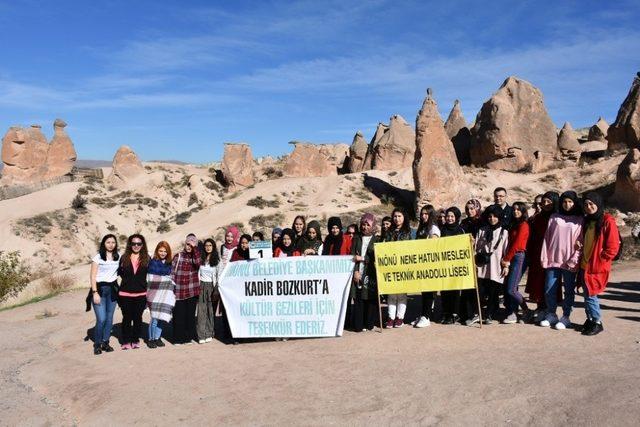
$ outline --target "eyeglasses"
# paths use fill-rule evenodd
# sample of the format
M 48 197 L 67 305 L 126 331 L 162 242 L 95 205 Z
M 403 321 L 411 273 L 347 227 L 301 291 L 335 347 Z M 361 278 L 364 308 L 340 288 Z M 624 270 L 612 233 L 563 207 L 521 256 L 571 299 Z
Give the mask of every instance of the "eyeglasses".
M 132 242 L 131 246 L 133 247 L 134 246 L 141 246 L 139 247 L 143 246 L 143 243 L 142 242 Z

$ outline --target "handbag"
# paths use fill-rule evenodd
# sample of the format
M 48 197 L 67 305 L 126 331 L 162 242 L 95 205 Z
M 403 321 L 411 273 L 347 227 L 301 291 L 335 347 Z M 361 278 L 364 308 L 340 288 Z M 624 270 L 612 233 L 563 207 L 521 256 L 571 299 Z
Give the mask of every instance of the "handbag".
M 476 253 L 474 257 L 476 265 L 482 267 L 490 263 L 491 256 L 497 249 L 501 242 L 504 233 L 501 232 L 498 240 L 494 246 L 492 252 L 487 252 L 483 250 Z

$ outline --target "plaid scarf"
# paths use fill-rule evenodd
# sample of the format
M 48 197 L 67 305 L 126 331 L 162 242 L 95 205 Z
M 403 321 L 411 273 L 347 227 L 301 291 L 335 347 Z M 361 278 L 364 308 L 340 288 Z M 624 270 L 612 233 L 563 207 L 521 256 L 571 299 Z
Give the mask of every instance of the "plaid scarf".
M 173 308 L 175 304 L 176 298 L 174 292 L 174 286 L 170 276 L 166 275 L 148 274 L 147 279 L 148 288 L 147 289 L 147 302 L 150 312 L 151 318 L 162 320 L 167 322 L 171 321 Z
M 171 277 L 175 285 L 175 295 L 177 300 L 183 300 L 198 296 L 200 293 L 200 286 L 198 273 L 201 262 L 200 256 L 198 251 L 195 247 L 191 253 L 181 252 L 175 256 L 172 262 L 172 272 Z

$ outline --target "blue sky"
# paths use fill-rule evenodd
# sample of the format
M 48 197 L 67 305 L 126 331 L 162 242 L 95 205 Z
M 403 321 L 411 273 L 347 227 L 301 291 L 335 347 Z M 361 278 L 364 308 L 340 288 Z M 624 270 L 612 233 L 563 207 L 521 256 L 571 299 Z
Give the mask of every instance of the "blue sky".
M 412 124 L 428 87 L 433 87 L 444 120 L 457 97 L 468 121 L 472 121 L 481 106 L 510 74 L 527 79 L 543 91 L 547 108 L 558 127 L 568 120 L 576 127 L 591 126 L 601 114 L 611 123 L 640 65 L 640 8 L 637 1 L 308 1 L 298 2 L 276 1 L 60 1 L 53 2 L 0 0 L 0 129 L 39 122 L 50 136 L 54 118 L 64 118 L 81 159 L 111 159 L 119 145 L 128 144 L 144 159 L 174 159 L 192 162 L 208 162 L 221 158 L 224 142 L 250 142 L 255 156 L 287 154 L 290 140 L 349 143 L 357 129 L 370 138 L 377 123 L 399 113 Z

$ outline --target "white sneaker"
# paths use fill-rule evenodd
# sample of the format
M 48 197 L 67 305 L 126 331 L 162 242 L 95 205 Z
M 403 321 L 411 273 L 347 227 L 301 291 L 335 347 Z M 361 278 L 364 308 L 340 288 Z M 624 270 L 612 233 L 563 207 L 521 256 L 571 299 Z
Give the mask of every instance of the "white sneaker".
M 208 343 L 212 341 L 214 339 L 210 337 L 205 339 L 205 343 Z
M 204 341 L 206 340 L 202 339 L 198 341 L 198 344 L 203 344 L 206 342 Z
M 539 326 L 544 327 L 549 327 L 556 324 L 558 320 L 557 315 L 550 313 L 546 315 L 546 317 L 539 324 Z
M 430 319 L 426 318 L 425 316 L 421 316 L 418 321 L 414 326 L 417 328 L 424 328 L 430 326 Z
M 558 330 L 564 330 L 569 327 L 571 326 L 571 322 L 569 318 L 565 316 L 562 316 L 558 322 L 554 325 L 554 328 Z
M 412 320 L 411 325 L 415 327 L 419 322 L 422 318 L 423 317 L 418 317 L 413 321 Z

